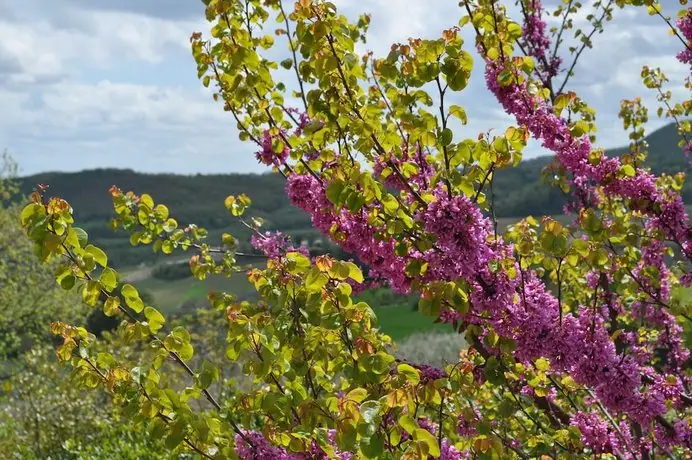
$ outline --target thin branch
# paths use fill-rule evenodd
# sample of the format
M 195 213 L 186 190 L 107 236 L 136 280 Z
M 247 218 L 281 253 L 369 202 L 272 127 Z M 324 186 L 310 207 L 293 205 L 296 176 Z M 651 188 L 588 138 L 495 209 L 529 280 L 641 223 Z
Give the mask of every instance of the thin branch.
M 657 15 L 663 19 L 667 24 L 673 32 L 676 37 L 680 40 L 683 45 L 687 50 L 692 51 L 692 47 L 688 44 L 684 37 L 682 37 L 675 26 L 670 22 L 668 18 L 663 15 L 657 7 L 656 11 Z
M 591 41 L 591 39 L 598 30 L 602 30 L 602 26 L 601 24 L 614 0 L 609 0 L 608 4 L 603 8 L 603 12 L 600 17 L 595 23 L 594 27 L 586 38 L 582 41 L 582 45 L 578 51 L 572 63 L 562 84 L 556 94 L 561 94 L 573 74 L 573 71 L 581 55 Z
M 287 36 L 292 54 L 293 61 L 294 65 L 293 65 L 298 83 L 300 88 L 300 92 L 301 98 L 307 115 L 308 105 L 305 96 L 305 92 L 302 79 L 301 79 L 298 67 L 298 61 L 296 51 L 291 35 L 291 31 L 288 19 L 283 6 L 283 2 L 281 0 L 278 2 L 281 13 L 284 18 L 284 22 L 286 27 Z

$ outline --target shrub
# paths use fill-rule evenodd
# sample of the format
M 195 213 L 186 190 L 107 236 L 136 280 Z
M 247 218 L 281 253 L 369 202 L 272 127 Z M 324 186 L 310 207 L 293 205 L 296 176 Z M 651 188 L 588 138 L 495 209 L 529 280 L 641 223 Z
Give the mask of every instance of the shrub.
M 620 115 L 632 141 L 628 154 L 610 158 L 594 147 L 595 117 L 585 101 L 566 89 L 574 64 L 562 76 L 562 56 L 551 51 L 583 6 L 578 1 L 557 7 L 562 26 L 549 33 L 540 1 L 521 1 L 520 23 L 513 21 L 503 1 L 483 0 L 461 2 L 461 25 L 442 31 L 441 37 L 393 45 L 385 58 L 355 55 L 371 21 L 367 15 L 349 22 L 330 1 L 300 0 L 287 12 L 282 2 L 205 0 L 207 19 L 213 24 L 209 40 L 195 32 L 190 39 L 200 78 L 236 121 L 241 139 L 256 143 L 258 160 L 286 175 L 286 191 L 291 202 L 309 214 L 313 225 L 369 269 L 367 281 L 357 264 L 324 256 L 312 258 L 281 235 L 262 232 L 259 220 L 244 219 L 252 200 L 244 194 L 226 197 L 225 207 L 251 230 L 253 247 L 265 255 L 267 267 L 246 273 L 259 295 L 257 302 L 240 301 L 224 291 L 209 296 L 210 304 L 228 322 L 225 355 L 254 384 L 242 392 L 224 380 L 218 363 L 196 360 L 192 336 L 184 327 L 168 328 L 164 317 L 130 284 L 121 285 L 104 252 L 89 243 L 65 200 L 37 192 L 20 216 L 41 260 L 61 259 L 56 273 L 59 284 L 69 290 L 77 285 L 85 302 L 124 319 L 116 334 L 128 345 L 140 344 L 144 355 L 136 360 L 99 350 L 99 342 L 84 329 L 56 321 L 52 332 L 63 339 L 57 356 L 73 365 L 75 381 L 86 387 L 103 386 L 135 421 L 143 423 L 173 451 L 193 451 L 206 458 L 562 458 L 691 456 L 689 351 L 682 341 L 690 326 L 689 302 L 670 295 L 674 286 L 691 284 L 692 230 L 680 196 L 684 175 L 655 177 L 647 168 L 643 125 L 649 116 L 640 98 L 622 102 Z M 353 301 L 353 291 L 384 282 L 397 292 L 418 294 L 420 311 L 464 335 L 469 350 L 443 369 L 397 360 L 368 303 Z M 111 188 L 117 227 L 129 232 L 133 244 L 149 245 L 165 254 L 187 249 L 193 276 L 201 280 L 214 273 L 237 277 L 235 238 L 224 234 L 218 247 L 210 245 L 204 228 L 182 227 L 152 196 Z M 556 155 L 548 170 L 551 182 L 570 197 L 566 211 L 573 213 L 573 222 L 528 217 L 499 234 L 493 208 L 493 172 L 518 164 L 531 136 Z M 466 112 L 451 100 L 467 86 L 474 63 L 473 49 L 481 55 L 488 89 L 517 124 L 501 131 L 459 140 L 453 129 L 466 123 Z M 590 33 L 577 29 L 574 62 L 617 8 L 646 4 L 653 16 L 662 16 L 657 4 L 635 0 L 596 2 L 597 15 L 585 15 Z M 666 79 L 659 70 L 643 68 L 642 78 L 677 121 L 682 143 L 688 151 L 690 100 L 677 105 L 663 88 Z M 676 59 L 689 66 L 692 13 L 683 8 L 677 23 L 663 22 L 685 46 Z M 275 80 L 280 65 L 298 78 L 295 93 Z M 188 377 L 184 388 L 163 377 L 174 368 Z M 290 48 L 286 60 L 274 62 L 276 41 Z M 670 266 L 665 256 L 675 256 L 669 245 L 678 246 L 680 262 Z M 474 45 L 464 45 L 462 26 L 475 35 Z M 276 30 L 277 39 L 261 31 Z

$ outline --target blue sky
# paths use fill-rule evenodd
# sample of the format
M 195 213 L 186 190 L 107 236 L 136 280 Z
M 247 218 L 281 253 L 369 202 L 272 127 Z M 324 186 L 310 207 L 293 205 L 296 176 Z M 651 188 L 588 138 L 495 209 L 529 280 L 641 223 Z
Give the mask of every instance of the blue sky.
M 191 32 L 208 30 L 200 0 L 0 0 L 0 149 L 6 148 L 19 163 L 21 175 L 53 170 L 72 171 L 102 167 L 126 167 L 140 171 L 189 173 L 260 172 L 265 170 L 254 158 L 252 145 L 239 142 L 233 120 L 198 82 L 188 40 Z M 628 143 L 617 116 L 620 99 L 642 95 L 651 106 L 650 130 L 666 124 L 655 117 L 655 98 L 640 85 L 639 72 L 644 63 L 663 68 L 671 79 L 671 89 L 676 88 L 690 71 L 673 58 L 681 45 L 668 35 L 659 18 L 649 17 L 643 8 L 615 9 L 615 18 L 596 39 L 594 49 L 586 51 L 569 86 L 597 109 L 599 125 L 598 144 L 607 148 Z M 461 15 L 455 0 L 336 0 L 337 5 L 350 17 L 366 11 L 373 14 L 369 47 L 377 53 L 385 53 L 392 42 L 406 40 L 409 36 L 432 37 L 456 23 Z M 453 102 L 464 104 L 471 122 L 458 133 L 468 138 L 491 128 L 503 129 L 511 123 L 485 89 L 479 62 L 468 89 Z M 546 154 L 538 145 L 531 144 L 527 156 Z M 575 18 L 578 27 L 589 9 Z

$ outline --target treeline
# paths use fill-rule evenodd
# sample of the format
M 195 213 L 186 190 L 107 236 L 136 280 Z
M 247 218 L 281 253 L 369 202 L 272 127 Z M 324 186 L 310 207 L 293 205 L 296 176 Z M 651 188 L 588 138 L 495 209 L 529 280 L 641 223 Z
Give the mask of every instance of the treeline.
M 50 185 L 50 193 L 62 196 L 70 202 L 76 211 L 76 217 L 82 227 L 109 253 L 111 260 L 119 266 L 132 265 L 155 260 L 157 256 L 148 248 L 132 248 L 123 233 L 113 233 L 108 224 L 113 215 L 108 190 L 111 185 L 116 185 L 125 191 L 129 190 L 152 195 L 157 202 L 166 204 L 175 218 L 183 225 L 194 223 L 209 230 L 211 241 L 217 241 L 223 231 L 231 233 L 244 242 L 249 238 L 248 230 L 224 209 L 223 201 L 230 194 L 248 193 L 252 199 L 251 216 L 264 219 L 266 229 L 278 229 L 290 235 L 299 243 L 304 240 L 311 244 L 320 236 L 311 226 L 307 215 L 290 204 L 284 192 L 284 178 L 277 174 L 230 174 L 206 175 L 141 174 L 130 170 L 99 169 L 73 173 L 46 173 L 22 178 L 21 189 L 26 194 L 30 193 L 35 185 L 41 183 Z M 498 171 L 494 180 L 495 216 L 507 218 L 535 215 L 561 214 L 565 201 L 561 192 L 543 181 L 541 172 L 551 161 L 549 156 L 524 161 L 517 167 Z M 648 164 L 655 173 L 685 171 L 690 169 L 688 161 L 677 144 L 678 140 L 674 125 L 669 125 L 648 135 L 649 151 Z M 682 190 L 686 203 L 692 202 L 692 182 Z M 625 148 L 608 151 L 609 156 L 625 152 Z

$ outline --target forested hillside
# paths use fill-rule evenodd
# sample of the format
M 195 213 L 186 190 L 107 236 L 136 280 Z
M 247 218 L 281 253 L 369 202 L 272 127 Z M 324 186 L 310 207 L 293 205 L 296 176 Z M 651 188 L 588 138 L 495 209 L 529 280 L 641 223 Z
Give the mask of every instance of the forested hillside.
M 319 235 L 311 228 L 308 216 L 290 204 L 284 192 L 284 180 L 280 175 L 271 173 L 259 174 L 182 175 L 164 174 L 142 174 L 131 170 L 99 169 L 73 173 L 46 173 L 23 178 L 21 184 L 24 193 L 29 193 L 37 183 L 50 184 L 50 192 L 62 196 L 71 203 L 81 226 L 87 230 L 93 238 L 110 251 L 111 256 L 118 265 L 130 265 L 154 258 L 149 249 L 132 248 L 126 238 L 113 233 L 107 224 L 112 215 L 108 188 L 115 184 L 124 191 L 131 190 L 152 195 L 156 201 L 167 205 L 175 217 L 183 224 L 194 223 L 210 230 L 212 238 L 224 231 L 243 239 L 248 236 L 247 229 L 227 212 L 223 204 L 225 197 L 232 194 L 248 193 L 252 200 L 252 216 L 265 219 L 265 228 L 279 229 L 298 238 L 312 240 Z M 524 161 L 518 167 L 497 171 L 494 184 L 496 215 L 501 218 L 522 217 L 528 215 L 549 215 L 562 213 L 564 198 L 559 190 L 547 184 L 541 177 L 541 170 L 553 160 L 547 156 Z M 675 126 L 671 124 L 648 135 L 649 151 L 648 164 L 655 173 L 685 171 L 691 169 L 679 146 Z M 692 202 L 692 183 L 687 183 L 683 195 L 686 203 Z M 622 148 L 608 151 L 609 155 L 619 155 L 628 149 Z

